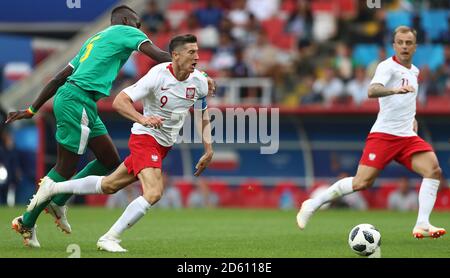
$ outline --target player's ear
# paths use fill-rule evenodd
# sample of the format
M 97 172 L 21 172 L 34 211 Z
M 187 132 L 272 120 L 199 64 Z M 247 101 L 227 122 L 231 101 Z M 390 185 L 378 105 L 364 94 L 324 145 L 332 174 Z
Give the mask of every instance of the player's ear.
M 122 21 L 123 25 L 129 25 L 129 21 L 127 17 L 122 17 Z

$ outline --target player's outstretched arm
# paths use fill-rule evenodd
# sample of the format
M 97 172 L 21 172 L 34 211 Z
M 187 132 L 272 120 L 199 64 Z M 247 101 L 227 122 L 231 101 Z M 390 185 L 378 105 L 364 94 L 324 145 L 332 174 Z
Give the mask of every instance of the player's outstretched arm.
M 69 65 L 68 65 L 48 82 L 41 92 L 38 97 L 28 109 L 11 112 L 8 115 L 7 119 L 4 123 L 10 123 L 16 120 L 27 119 L 32 118 L 47 100 L 54 96 L 59 87 L 65 83 L 67 78 L 72 74 L 73 68 Z
M 202 127 L 201 134 L 205 152 L 196 165 L 196 170 L 194 174 L 194 176 L 199 176 L 208 166 L 212 159 L 214 152 L 213 153 L 212 143 L 211 130 L 209 113 L 208 112 L 206 108 L 203 112 L 202 119 Z
M 160 63 L 164 62 L 168 62 L 172 61 L 172 59 L 169 53 L 160 49 L 160 48 L 153 44 L 147 41 L 147 42 L 142 43 L 142 44 L 139 49 L 142 52 L 147 55 L 147 56 Z
M 396 94 L 405 94 L 410 92 L 414 92 L 414 88 L 411 86 L 403 86 L 399 88 L 393 89 L 387 88 L 381 84 L 377 83 L 370 85 L 368 91 L 368 97 L 371 98 L 376 98 L 383 97 Z
M 117 112 L 126 118 L 138 123 L 144 126 L 156 128 L 160 128 L 162 126 L 164 119 L 158 116 L 154 116 L 146 117 L 140 113 L 134 108 L 132 99 L 124 92 L 120 92 L 115 98 L 112 106 Z

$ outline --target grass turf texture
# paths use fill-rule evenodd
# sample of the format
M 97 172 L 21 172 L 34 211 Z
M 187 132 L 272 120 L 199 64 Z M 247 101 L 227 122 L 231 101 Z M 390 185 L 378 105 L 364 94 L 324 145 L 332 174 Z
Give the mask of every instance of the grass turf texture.
M 404 213 L 385 211 L 370 211 L 364 212 L 345 210 L 320 211 L 314 215 L 306 230 L 300 231 L 297 227 L 295 219 L 297 211 L 223 209 L 211 210 L 173 210 L 151 209 L 144 218 L 124 234 L 122 244 L 130 252 L 123 254 L 118 254 L 96 251 L 96 241 L 114 222 L 122 213 L 121 209 L 111 210 L 103 208 L 71 207 L 68 211 L 68 218 L 73 230 L 72 235 L 65 235 L 57 229 L 49 215 L 42 215 L 38 221 L 38 238 L 42 247 L 38 249 L 24 247 L 20 236 L 11 229 L 10 221 L 22 212 L 24 208 L 0 208 L 1 229 L 0 246 L 0 257 L 67 257 L 71 254 L 65 251 L 72 242 L 81 246 L 81 258 L 96 257 L 143 257 L 188 258 L 206 257 L 219 258 L 352 258 L 360 257 L 350 250 L 347 241 L 349 232 L 353 226 L 362 223 L 371 223 L 380 230 L 382 237 L 382 257 L 413 258 L 423 258 L 450 257 L 450 240 L 448 235 L 436 240 L 427 238 L 420 240 L 414 239 L 411 234 L 416 218 L 416 212 Z M 433 224 L 450 229 L 450 212 L 433 212 L 431 220 Z

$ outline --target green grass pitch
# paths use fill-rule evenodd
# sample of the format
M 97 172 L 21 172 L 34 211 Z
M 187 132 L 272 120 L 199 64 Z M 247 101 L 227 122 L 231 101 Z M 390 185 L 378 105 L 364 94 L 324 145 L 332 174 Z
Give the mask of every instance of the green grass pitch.
M 410 258 L 423 257 L 421 258 L 450 257 L 450 243 L 449 234 L 439 239 L 429 239 L 417 240 L 410 235 L 416 219 L 416 212 L 402 213 L 387 211 L 370 211 L 364 212 L 344 210 L 321 211 L 315 214 L 305 231 L 301 231 L 297 228 L 295 219 L 296 211 L 223 209 L 205 210 L 173 210 L 151 209 L 144 218 L 124 234 L 122 244 L 129 252 L 122 255 L 96 251 L 96 241 L 114 222 L 123 213 L 121 209 L 110 210 L 103 208 L 70 207 L 67 214 L 73 230 L 72 235 L 66 235 L 57 230 L 49 215 L 42 215 L 38 221 L 38 237 L 42 247 L 38 250 L 24 247 L 20 236 L 11 229 L 10 221 L 22 212 L 24 208 L 0 208 L 1 229 L 0 246 L 0 257 L 67 257 L 71 254 L 65 251 L 70 244 L 80 245 L 80 254 L 82 258 L 97 257 L 152 257 L 175 258 L 307 258 L 354 258 L 359 257 L 351 251 L 347 243 L 348 234 L 352 227 L 361 223 L 369 223 L 374 225 L 380 230 L 382 237 L 382 257 Z M 431 220 L 433 224 L 450 229 L 450 212 L 433 212 Z

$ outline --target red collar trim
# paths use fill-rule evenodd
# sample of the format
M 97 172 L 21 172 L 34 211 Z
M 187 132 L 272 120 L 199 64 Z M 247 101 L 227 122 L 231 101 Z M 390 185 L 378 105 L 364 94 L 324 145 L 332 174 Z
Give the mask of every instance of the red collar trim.
M 169 69 L 170 72 L 176 80 L 181 81 L 185 81 L 183 80 L 178 80 L 174 73 L 173 66 L 171 62 L 166 68 Z M 186 80 L 188 79 L 190 75 L 185 79 Z
M 400 63 L 400 62 L 395 55 L 393 56 L 392 57 L 393 61 L 394 61 L 400 65 L 408 69 L 411 69 L 412 66 L 409 67 L 409 68 Z
M 169 70 L 171 73 L 175 78 L 176 79 L 177 79 L 174 73 L 172 63 L 171 63 L 165 68 L 169 69 Z

